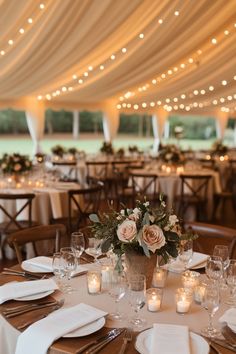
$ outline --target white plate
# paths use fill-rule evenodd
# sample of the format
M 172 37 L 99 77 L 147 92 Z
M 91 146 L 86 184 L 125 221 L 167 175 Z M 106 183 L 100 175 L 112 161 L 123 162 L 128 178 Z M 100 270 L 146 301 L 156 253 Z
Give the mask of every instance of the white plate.
M 24 260 L 21 264 L 22 269 L 28 272 L 37 273 L 52 273 L 52 269 L 50 270 L 51 269 L 46 269 L 42 267 L 42 268 L 39 266 L 31 264 L 28 263 L 27 260 L 25 262 Z
M 53 293 L 54 291 L 55 290 L 52 290 L 48 291 L 39 293 L 26 296 L 22 297 L 14 298 L 14 300 L 21 301 L 27 301 L 39 299 L 43 298 Z
M 190 338 L 191 354 L 208 354 L 209 352 L 209 346 L 205 339 L 198 335 L 192 332 L 190 332 Z M 141 354 L 150 354 L 151 337 L 152 331 L 154 329 L 149 329 L 139 334 L 137 337 L 135 345 L 136 350 Z M 162 353 L 155 353 L 158 354 L 164 354 Z
M 67 338 L 80 337 L 88 335 L 93 333 L 97 331 L 102 328 L 105 324 L 105 318 L 103 317 L 99 319 L 75 330 L 63 336 L 63 337 Z
M 205 268 L 205 267 L 207 263 L 208 262 L 204 262 L 202 263 L 197 265 L 193 267 L 190 268 L 192 269 L 198 269 Z

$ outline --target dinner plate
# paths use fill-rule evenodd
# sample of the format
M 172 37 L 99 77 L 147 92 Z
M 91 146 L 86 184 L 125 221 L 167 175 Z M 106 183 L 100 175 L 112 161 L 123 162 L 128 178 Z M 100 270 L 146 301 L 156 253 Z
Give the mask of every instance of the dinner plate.
M 199 264 L 193 267 L 190 268 L 192 269 L 198 269 L 205 268 L 207 263 L 206 261 L 204 262 Z
M 151 339 L 151 335 L 153 330 L 152 328 L 147 330 L 146 330 L 139 334 L 136 339 L 135 347 L 137 351 L 141 354 L 150 354 Z M 190 332 L 190 340 L 191 354 L 208 354 L 209 352 L 209 346 L 206 340 L 200 336 L 192 332 Z M 158 354 L 164 354 L 162 353 L 155 353 Z
M 26 260 L 21 263 L 21 265 L 22 269 L 28 272 L 35 273 L 51 273 L 53 272 L 52 267 L 50 270 L 50 266 L 47 270 L 46 266 L 44 269 L 43 265 L 41 268 L 39 263 L 39 265 L 30 264 L 29 261 L 31 260 Z M 52 265 L 52 259 L 49 257 L 44 257 L 45 259 L 47 258 L 49 259 L 48 263 L 50 264 L 50 261 Z M 36 256 L 35 258 L 37 258 Z
M 39 293 L 25 296 L 23 297 L 14 298 L 14 300 L 19 301 L 27 301 L 39 299 L 43 298 L 53 293 L 54 291 L 55 290 L 50 290 L 48 291 Z
M 105 324 L 105 318 L 103 317 L 97 320 L 90 323 L 89 324 L 79 328 L 63 336 L 63 337 L 67 338 L 80 337 L 88 335 L 93 333 L 97 331 L 102 328 Z

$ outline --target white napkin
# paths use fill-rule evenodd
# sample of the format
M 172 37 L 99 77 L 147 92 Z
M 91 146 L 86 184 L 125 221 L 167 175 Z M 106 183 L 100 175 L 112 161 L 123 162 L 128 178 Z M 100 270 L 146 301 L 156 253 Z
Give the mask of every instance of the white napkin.
M 13 282 L 5 284 L 0 287 L 0 304 L 4 303 L 4 302 L 9 300 L 14 299 L 25 296 L 36 294 L 43 292 L 49 291 L 50 290 L 54 290 L 58 289 L 58 287 L 54 281 L 53 279 L 41 279 L 43 280 L 38 280 L 22 282 Z
M 206 262 L 209 256 L 205 254 L 197 252 L 194 252 L 193 255 L 192 259 L 189 263 L 187 267 L 189 269 L 196 267 L 202 264 L 204 264 L 204 262 Z M 168 265 L 168 269 L 173 272 L 179 273 L 183 271 L 184 269 L 183 263 L 177 258 L 176 260 Z
M 236 332 L 236 308 L 231 308 L 227 310 L 226 310 L 223 315 L 219 318 L 219 322 L 221 323 L 226 322 L 229 327 L 235 332 Z
M 41 320 L 36 322 L 32 325 L 27 328 L 18 338 L 17 343 L 15 354 L 46 354 L 48 349 L 53 342 L 64 335 L 72 331 L 88 324 L 98 319 L 107 315 L 107 313 L 88 305 L 82 303 L 72 307 L 58 310 L 52 313 L 47 317 Z
M 44 272 L 45 271 L 53 272 L 52 262 L 52 258 L 43 256 L 40 256 L 36 257 L 23 261 L 21 266 L 24 270 L 28 270 L 30 269 L 29 266 L 32 267 L 32 271 Z M 80 274 L 80 273 L 88 271 L 88 268 L 84 267 L 86 266 L 77 265 L 76 269 L 72 273 L 72 277 L 73 277 Z
M 164 353 L 167 354 L 190 354 L 190 348 L 189 331 L 187 326 L 178 325 L 164 324 L 154 324 L 153 327 L 151 339 L 151 347 L 150 354 Z

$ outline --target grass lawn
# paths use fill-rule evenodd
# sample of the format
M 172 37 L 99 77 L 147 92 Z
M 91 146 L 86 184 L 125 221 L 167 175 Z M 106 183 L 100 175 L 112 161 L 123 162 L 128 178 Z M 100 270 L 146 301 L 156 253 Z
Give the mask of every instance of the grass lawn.
M 104 140 L 103 135 L 83 134 L 76 140 L 74 140 L 71 134 L 56 135 L 51 136 L 46 135 L 41 144 L 44 153 L 49 153 L 52 146 L 59 144 L 65 147 L 75 147 L 88 153 L 96 153 Z M 10 153 L 17 152 L 24 154 L 32 155 L 33 145 L 32 141 L 29 135 L 0 135 L 0 155 L 3 153 Z M 141 149 L 147 151 L 151 149 L 153 142 L 153 138 L 133 137 L 135 136 L 118 136 L 113 142 L 114 147 L 117 148 L 123 147 L 125 148 L 131 145 L 137 145 Z M 192 148 L 194 150 L 203 149 L 207 149 L 211 147 L 215 139 L 203 140 L 194 140 L 182 139 L 180 142 L 180 146 L 184 149 Z M 177 143 L 176 139 L 169 139 L 167 140 L 163 139 L 163 143 Z M 228 145 L 232 146 L 232 142 L 225 141 Z

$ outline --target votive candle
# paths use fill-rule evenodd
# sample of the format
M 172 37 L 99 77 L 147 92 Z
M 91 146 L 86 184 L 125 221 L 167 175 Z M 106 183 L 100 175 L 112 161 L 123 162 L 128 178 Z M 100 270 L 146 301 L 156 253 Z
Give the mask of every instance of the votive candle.
M 97 271 L 88 271 L 87 276 L 87 281 L 88 293 L 91 294 L 96 294 L 100 293 L 101 289 L 101 273 Z
M 162 297 L 163 293 L 162 289 L 153 288 L 149 288 L 146 293 L 147 299 L 147 307 L 150 312 L 155 312 L 160 311 L 161 307 Z

